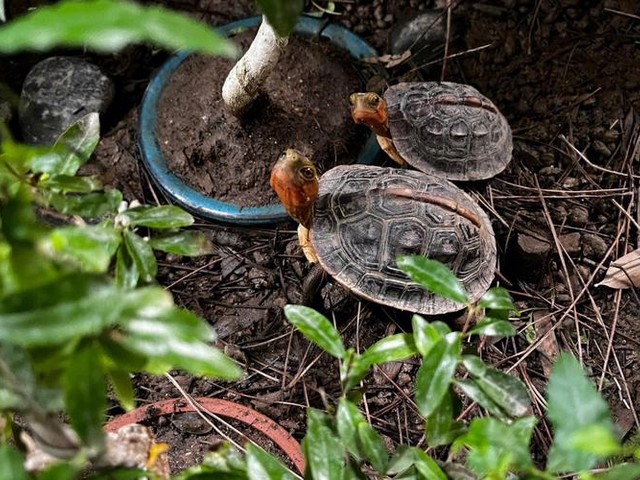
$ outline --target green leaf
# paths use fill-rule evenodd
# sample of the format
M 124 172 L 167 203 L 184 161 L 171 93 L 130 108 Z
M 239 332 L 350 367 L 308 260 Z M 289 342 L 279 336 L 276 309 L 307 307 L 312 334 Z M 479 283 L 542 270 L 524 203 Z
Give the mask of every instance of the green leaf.
M 200 318 L 188 311 L 173 308 L 167 311 L 155 312 L 151 310 L 144 316 L 139 316 L 126 322 L 123 327 L 127 334 L 121 341 L 124 347 L 149 359 L 145 369 L 154 374 L 162 374 L 173 368 L 181 368 L 197 375 L 205 375 L 230 380 L 242 378 L 242 372 L 236 363 L 217 349 L 206 344 L 215 338 L 213 330 Z
M 191 215 L 180 208 L 172 205 L 155 206 L 143 205 L 137 207 L 131 208 L 120 214 L 123 224 L 134 226 L 143 226 L 156 229 L 173 229 L 193 225 L 194 219 Z
M 404 256 L 397 259 L 398 266 L 402 271 L 408 275 L 411 280 L 418 283 L 431 292 L 459 303 L 463 306 L 469 303 L 469 299 L 461 283 L 446 265 L 438 261 L 419 256 Z
M 66 193 L 90 193 L 102 189 L 102 183 L 95 177 L 83 177 L 64 175 L 55 175 L 42 180 L 39 185 L 41 188 L 45 188 Z
M 79 473 L 79 469 L 77 466 L 70 463 L 63 463 L 59 464 L 54 464 L 38 474 L 37 480 L 72 480 L 76 479 Z M 121 477 L 113 476 L 108 480 L 121 480 Z M 100 479 L 92 476 L 90 480 L 100 480 Z M 139 478 L 131 480 L 140 480 Z
M 447 476 L 438 465 L 433 458 L 429 457 L 425 452 L 416 448 L 412 448 L 415 458 L 415 467 L 425 480 L 448 480 Z
M 339 333 L 329 321 L 326 317 L 312 309 L 301 305 L 285 305 L 284 312 L 287 320 L 295 327 L 310 341 L 316 344 L 326 352 L 335 357 L 340 359 L 344 358 L 346 352 Z
M 412 322 L 414 341 L 419 352 L 423 357 L 427 355 L 432 346 L 445 335 L 451 332 L 450 328 L 442 322 L 436 321 L 437 322 L 428 323 L 424 318 L 419 315 L 413 315 Z
M 517 378 L 495 369 L 489 367 L 477 356 L 467 355 L 463 357 L 463 363 L 465 367 L 474 378 L 476 383 L 490 399 L 504 411 L 507 415 L 515 417 L 521 416 L 528 413 L 530 405 L 530 399 L 528 391 L 524 384 Z
M 509 417 L 496 402 L 491 399 L 480 387 L 475 380 L 459 380 L 455 383 L 465 395 L 485 409 L 493 416 L 502 421 L 506 422 L 510 421 Z
M 168 253 L 185 256 L 196 256 L 207 255 L 213 253 L 214 247 L 212 243 L 205 235 L 200 232 L 186 231 L 150 238 L 149 242 L 150 246 L 155 250 L 160 250 Z
M 356 354 L 354 348 L 349 348 L 346 353 L 340 365 L 340 380 L 343 386 L 343 390 L 348 393 L 352 389 L 358 385 L 370 371 L 371 367 L 367 362 L 363 361 L 362 356 Z
M 379 434 L 368 423 L 364 422 L 365 423 L 359 423 L 357 427 L 358 437 L 366 458 L 376 470 L 379 473 L 385 473 L 388 462 L 388 455 L 383 441 Z
M 459 332 L 454 332 L 439 340 L 430 350 L 424 360 L 417 374 L 415 400 L 421 414 L 427 419 L 438 407 L 447 393 L 460 358 L 461 338 Z
M 307 434 L 303 442 L 303 448 L 307 464 L 307 469 L 310 471 L 312 480 L 332 480 L 342 478 L 343 473 L 345 468 L 343 447 L 340 441 L 326 423 L 326 415 L 315 409 L 311 408 L 307 410 Z
M 554 473 L 565 472 L 571 472 L 590 469 L 598 462 L 600 456 L 584 450 L 577 449 L 573 443 L 576 437 L 585 428 L 599 428 L 613 435 L 614 427 L 606 403 L 591 383 L 585 376 L 579 363 L 572 355 L 564 354 L 559 357 L 554 366 L 548 388 L 548 414 L 555 431 L 554 442 L 550 449 L 547 468 Z
M 149 480 L 149 473 L 147 470 L 126 468 L 118 468 L 116 469 L 111 469 L 107 472 L 103 474 L 96 474 L 91 476 L 89 480 Z M 69 477 L 61 477 L 54 480 L 69 480 Z M 191 476 L 189 480 L 197 480 L 197 476 Z M 225 479 L 219 476 L 220 480 L 225 480 Z
M 516 309 L 511 296 L 505 288 L 499 287 L 493 287 L 484 294 L 478 304 L 481 308 L 496 310 L 516 310 Z
M 4 479 L 19 480 L 28 480 L 29 478 L 23 466 L 23 459 L 21 454 L 13 448 L 7 445 L 2 445 L 0 448 L 0 478 Z
M 54 5 L 39 8 L 33 12 L 15 20 L 0 29 L 0 52 L 9 54 L 27 50 L 46 50 L 62 46 L 94 49 L 99 52 L 115 52 L 132 43 L 151 43 L 170 50 L 185 49 L 217 55 L 234 56 L 237 50 L 232 43 L 224 39 L 207 26 L 192 19 L 186 15 L 170 11 L 156 6 L 144 7 L 128 1 L 100 0 L 87 0 L 82 2 L 72 1 L 64 1 Z
M 127 251 L 138 271 L 142 280 L 148 283 L 154 280 L 157 273 L 157 262 L 153 250 L 147 241 L 131 231 L 125 230 L 123 233 L 124 241 Z
M 80 227 L 62 227 L 51 231 L 48 236 L 42 238 L 40 246 L 50 257 L 73 263 L 80 267 L 83 271 L 99 273 L 106 272 L 113 256 L 121 241 L 120 233 L 111 227 L 88 225 Z
M 573 436 L 570 440 L 570 446 L 578 451 L 587 452 L 602 458 L 613 456 L 621 453 L 621 445 L 611 430 L 605 428 L 601 425 L 588 425 L 575 432 Z
M 94 343 L 87 343 L 72 354 L 65 372 L 63 382 L 66 409 L 72 426 L 80 438 L 87 445 L 93 447 L 100 447 L 104 442 L 104 432 L 102 428 L 107 406 L 106 399 L 106 387 L 104 379 L 104 373 L 100 359 L 102 354 L 100 350 Z
M 511 470 L 522 471 L 533 467 L 529 445 L 534 428 L 537 421 L 534 417 L 526 417 L 514 421 L 512 424 L 507 424 L 493 418 L 477 418 L 472 421 L 468 432 L 459 438 L 454 445 L 454 452 L 459 450 L 460 446 L 466 446 L 470 449 L 467 460 L 467 465 L 481 478 L 507 478 L 507 472 Z
M 296 477 L 281 463 L 273 456 L 254 444 L 250 442 L 247 446 L 246 458 L 247 464 L 247 474 L 249 478 L 271 480 L 294 480 Z
M 636 480 L 640 479 L 640 465 L 636 464 L 622 463 L 615 466 L 609 470 L 605 472 L 594 475 L 594 478 L 598 480 Z
M 126 411 L 130 411 L 134 409 L 136 405 L 135 402 L 135 394 L 128 369 L 114 367 L 108 369 L 108 377 L 118 400 L 120 404 Z
M 108 214 L 116 212 L 118 207 L 122 201 L 122 193 L 117 190 L 111 190 L 103 193 L 99 192 L 95 192 L 82 195 L 66 195 L 58 193 L 51 193 L 48 197 L 48 201 L 55 209 L 61 213 L 69 215 L 77 215 L 86 218 L 98 218 Z
M 287 37 L 292 33 L 297 22 L 298 17 L 302 12 L 304 4 L 303 0 L 256 0 L 256 4 L 261 11 L 267 18 L 269 23 L 280 37 Z
M 464 430 L 463 424 L 455 421 L 454 414 L 454 404 L 457 400 L 450 387 L 439 405 L 432 413 L 427 420 L 425 430 L 428 444 L 431 448 L 451 444 Z
M 89 275 L 76 274 L 62 277 L 51 283 L 6 297 L 0 305 L 0 340 L 17 345 L 28 346 L 46 345 L 50 346 L 62 344 L 72 339 L 99 333 L 107 327 L 150 311 L 160 313 L 173 305 L 170 295 L 160 288 L 146 288 L 129 291 L 123 291 L 114 287 L 100 277 Z
M 54 144 L 54 151 L 59 147 L 66 153 L 61 158 L 60 164 L 53 173 L 60 175 L 72 176 L 76 175 L 78 169 L 88 161 L 99 142 L 100 138 L 100 128 L 99 113 L 93 112 L 86 115 L 67 128 L 59 137 Z
M 343 397 L 339 401 L 336 416 L 336 424 L 338 433 L 342 444 L 346 447 L 347 451 L 353 455 L 356 459 L 361 460 L 363 457 L 358 439 L 358 426 L 362 423 L 366 423 L 366 420 L 355 404 Z
M 404 360 L 418 353 L 416 346 L 413 340 L 413 335 L 406 333 L 401 333 L 386 337 L 375 343 L 364 352 L 361 356 L 361 361 L 368 366 L 378 365 L 384 363 Z
M 514 326 L 507 321 L 500 319 L 486 317 L 475 325 L 475 327 L 468 332 L 468 335 L 483 335 L 507 337 L 514 336 L 517 332 Z
M 139 281 L 140 274 L 126 248 L 122 246 L 117 250 L 116 257 L 115 280 L 119 287 L 128 289 L 135 288 Z

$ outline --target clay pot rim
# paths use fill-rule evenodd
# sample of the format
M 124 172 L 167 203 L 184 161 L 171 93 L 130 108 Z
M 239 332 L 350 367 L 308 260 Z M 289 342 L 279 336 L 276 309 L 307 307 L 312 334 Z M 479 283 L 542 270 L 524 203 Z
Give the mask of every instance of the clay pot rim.
M 201 397 L 194 397 L 193 401 L 211 413 L 236 420 L 258 431 L 274 442 L 296 467 L 301 475 L 305 472 L 305 462 L 300 445 L 284 428 L 268 417 L 244 405 L 229 401 L 220 399 Z M 143 422 L 155 418 L 176 413 L 195 412 L 196 410 L 184 397 L 171 399 L 148 404 L 116 417 L 109 421 L 105 426 L 106 432 L 114 432 L 126 425 Z
M 142 101 L 139 122 L 139 145 L 143 162 L 156 184 L 172 201 L 201 218 L 244 226 L 273 224 L 285 221 L 289 218 L 283 206 L 279 203 L 255 207 L 244 207 L 207 196 L 188 185 L 169 169 L 156 136 L 157 126 L 157 109 L 163 90 L 169 82 L 172 75 L 192 53 L 183 51 L 171 57 L 154 76 L 148 86 Z M 321 37 L 346 50 L 353 58 L 358 59 L 377 56 L 377 51 L 361 38 L 344 27 L 336 24 L 329 24 L 317 18 L 301 16 L 294 31 L 304 37 Z M 216 29 L 220 34 L 228 36 L 240 29 L 258 27 L 263 17 L 257 16 L 232 22 Z M 357 158 L 357 163 L 370 164 L 374 162 L 380 151 L 375 135 L 371 134 Z

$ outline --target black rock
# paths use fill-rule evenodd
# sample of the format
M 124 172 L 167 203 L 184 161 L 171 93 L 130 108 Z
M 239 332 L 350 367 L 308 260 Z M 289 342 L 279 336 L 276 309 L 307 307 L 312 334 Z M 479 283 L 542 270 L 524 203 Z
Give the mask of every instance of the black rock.
M 110 79 L 102 73 L 98 67 L 81 59 L 72 57 L 51 57 L 36 64 L 28 74 L 24 82 L 20 102 L 20 121 L 24 140 L 30 143 L 44 145 L 53 144 L 60 134 L 76 121 L 91 112 L 104 113 L 113 98 L 114 88 Z
M 435 9 L 423 12 L 418 12 L 396 23 L 390 32 L 389 41 L 389 54 L 400 55 L 410 48 L 413 55 L 423 60 L 441 55 L 446 36 L 446 22 L 447 16 L 445 11 Z M 458 21 L 451 21 L 450 39 L 454 38 L 459 29 Z

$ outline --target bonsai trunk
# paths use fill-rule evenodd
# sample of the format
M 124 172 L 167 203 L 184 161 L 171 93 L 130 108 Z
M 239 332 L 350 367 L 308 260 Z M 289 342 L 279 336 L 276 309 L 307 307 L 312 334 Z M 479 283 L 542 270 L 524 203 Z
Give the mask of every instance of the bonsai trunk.
M 277 63 L 281 53 L 288 42 L 288 37 L 279 37 L 264 16 L 261 25 L 251 45 L 247 51 L 232 69 L 226 79 L 222 89 L 222 97 L 226 106 L 233 115 L 240 117 L 246 112 L 258 95 L 261 87 Z

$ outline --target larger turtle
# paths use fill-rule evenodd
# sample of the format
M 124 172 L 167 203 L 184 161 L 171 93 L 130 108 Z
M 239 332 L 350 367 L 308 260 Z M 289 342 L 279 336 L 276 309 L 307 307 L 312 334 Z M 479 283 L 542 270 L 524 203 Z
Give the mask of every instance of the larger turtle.
M 416 82 L 398 84 L 387 89 L 383 97 L 373 92 L 355 93 L 350 96 L 352 115 L 355 122 L 368 126 L 375 133 L 382 148 L 396 161 L 401 164 L 406 163 L 421 171 L 455 181 L 466 181 L 486 179 L 494 176 L 504 170 L 512 157 L 512 135 L 510 127 L 506 119 L 492 102 L 471 86 L 449 82 Z
M 414 170 L 359 165 L 339 166 L 328 171 L 319 179 L 315 165 L 298 152 L 289 148 L 278 160 L 272 170 L 271 185 L 291 216 L 300 223 L 299 232 L 300 242 L 308 259 L 319 264 L 340 283 L 358 295 L 374 302 L 427 315 L 439 314 L 459 310 L 463 305 L 434 295 L 412 281 L 397 267 L 396 260 L 400 255 L 422 255 L 442 262 L 449 266 L 460 280 L 471 298 L 478 299 L 489 288 L 494 276 L 496 265 L 496 248 L 494 235 L 489 219 L 472 198 L 448 181 Z

